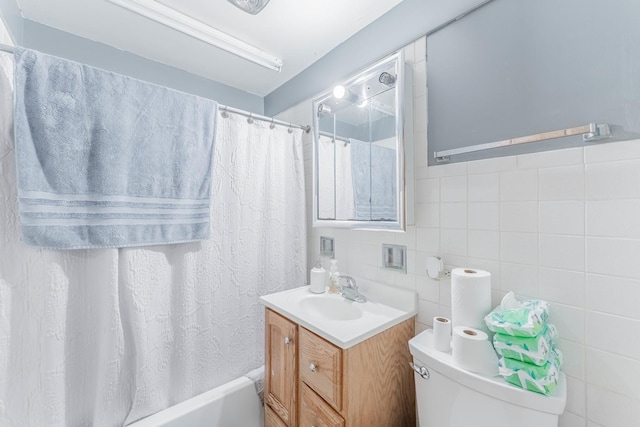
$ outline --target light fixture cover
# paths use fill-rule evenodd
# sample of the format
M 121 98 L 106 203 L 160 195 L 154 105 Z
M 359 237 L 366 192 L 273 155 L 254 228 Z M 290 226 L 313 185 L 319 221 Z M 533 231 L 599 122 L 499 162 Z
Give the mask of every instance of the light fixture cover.
M 269 0 L 228 0 L 228 1 L 244 11 L 253 15 L 258 14 L 269 2 Z

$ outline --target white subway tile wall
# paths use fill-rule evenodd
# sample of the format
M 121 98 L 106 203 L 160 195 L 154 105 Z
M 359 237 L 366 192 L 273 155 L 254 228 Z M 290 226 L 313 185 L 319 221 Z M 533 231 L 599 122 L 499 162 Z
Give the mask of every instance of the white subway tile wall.
M 309 265 L 319 254 L 319 239 L 321 235 L 334 237 L 341 271 L 392 285 L 416 290 L 419 298 L 417 332 L 431 326 L 434 315 L 451 315 L 450 280 L 433 281 L 425 275 L 427 256 L 440 255 L 447 267 L 474 267 L 492 272 L 493 301 L 496 305 L 507 291 L 514 290 L 519 297 L 543 298 L 551 302 L 552 320 L 557 324 L 561 337 L 559 344 L 565 359 L 564 371 L 568 377 L 568 400 L 565 412 L 560 419 L 560 427 L 640 427 L 640 312 L 640 140 L 600 144 L 587 147 L 427 167 L 426 114 L 426 80 L 425 43 L 422 39 L 406 48 L 414 71 L 415 216 L 415 225 L 409 225 L 406 233 L 379 231 L 324 229 L 311 229 L 311 204 L 312 139 L 305 138 L 305 161 L 308 196 L 307 200 Z M 405 244 L 408 249 L 408 275 L 382 269 L 381 243 Z M 308 101 L 283 114 L 287 121 L 310 122 L 312 104 Z

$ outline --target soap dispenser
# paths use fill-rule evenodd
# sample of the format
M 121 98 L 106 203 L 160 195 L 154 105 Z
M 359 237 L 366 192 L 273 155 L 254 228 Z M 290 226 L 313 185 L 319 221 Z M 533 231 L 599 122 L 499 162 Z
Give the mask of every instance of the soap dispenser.
M 310 292 L 319 294 L 325 292 L 325 286 L 326 270 L 322 267 L 320 259 L 321 258 L 317 258 L 315 267 L 311 269 L 310 276 Z
M 339 293 L 340 291 L 339 279 L 339 275 L 337 263 L 337 259 L 332 259 L 331 262 L 329 278 L 329 293 Z

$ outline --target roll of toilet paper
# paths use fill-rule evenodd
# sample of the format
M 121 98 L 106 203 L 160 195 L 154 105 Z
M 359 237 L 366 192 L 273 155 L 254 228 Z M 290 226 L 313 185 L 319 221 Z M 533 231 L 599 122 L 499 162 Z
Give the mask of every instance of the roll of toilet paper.
M 455 326 L 453 329 L 452 350 L 452 354 L 454 362 L 458 367 L 469 371 L 488 376 L 493 376 L 498 375 L 498 358 L 495 352 L 487 334 L 483 331 L 478 329 L 465 326 Z
M 434 348 L 439 351 L 444 352 L 448 352 L 451 347 L 451 334 L 452 328 L 450 319 L 443 317 L 434 317 L 433 324 Z
M 483 318 L 492 310 L 491 299 L 491 274 L 486 271 L 467 268 L 455 268 L 451 274 L 451 296 L 452 326 L 455 327 L 461 325 L 467 326 L 488 331 Z

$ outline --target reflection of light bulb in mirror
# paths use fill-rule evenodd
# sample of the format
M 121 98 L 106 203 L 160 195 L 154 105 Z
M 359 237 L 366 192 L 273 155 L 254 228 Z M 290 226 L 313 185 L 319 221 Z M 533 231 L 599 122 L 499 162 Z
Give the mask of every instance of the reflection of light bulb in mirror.
M 357 106 L 361 108 L 365 108 L 368 104 L 368 100 L 366 98 L 365 100 L 358 104 Z
M 348 92 L 344 86 L 340 85 L 336 85 L 333 90 L 333 96 L 337 99 L 342 99 L 346 97 Z

